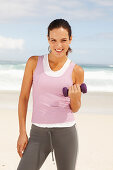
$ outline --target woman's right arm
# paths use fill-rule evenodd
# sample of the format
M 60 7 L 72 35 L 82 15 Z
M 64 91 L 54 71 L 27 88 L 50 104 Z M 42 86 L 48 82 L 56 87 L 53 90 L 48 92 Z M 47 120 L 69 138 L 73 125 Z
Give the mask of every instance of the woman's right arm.
M 19 98 L 18 109 L 19 126 L 19 137 L 17 143 L 17 150 L 21 158 L 22 156 L 22 150 L 23 152 L 28 142 L 28 139 L 26 131 L 26 121 L 27 109 L 29 98 L 30 93 L 33 79 L 33 71 L 34 67 L 36 64 L 36 56 L 32 56 L 27 60 L 26 64 L 23 78 L 21 89 L 21 90 Z

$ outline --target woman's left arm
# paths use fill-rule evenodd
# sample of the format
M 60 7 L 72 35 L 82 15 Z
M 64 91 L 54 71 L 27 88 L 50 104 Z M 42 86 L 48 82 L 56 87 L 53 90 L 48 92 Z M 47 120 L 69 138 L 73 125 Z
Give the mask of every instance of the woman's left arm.
M 75 82 L 75 84 L 70 87 L 68 93 L 69 98 L 70 96 L 70 107 L 72 111 L 73 112 L 77 112 L 81 106 L 81 91 L 80 86 L 84 81 L 84 71 L 82 67 L 78 65 L 77 64 L 74 68 Z

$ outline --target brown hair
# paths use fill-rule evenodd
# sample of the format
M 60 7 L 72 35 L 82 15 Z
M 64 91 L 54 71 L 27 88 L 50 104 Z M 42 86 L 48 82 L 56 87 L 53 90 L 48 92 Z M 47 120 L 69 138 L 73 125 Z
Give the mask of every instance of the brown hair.
M 69 40 L 72 34 L 71 26 L 69 24 L 66 20 L 62 19 L 56 19 L 54 20 L 49 24 L 48 29 L 48 38 L 50 34 L 50 31 L 56 28 L 61 28 L 61 27 L 67 30 L 68 32 L 69 38 Z M 69 47 L 66 53 L 67 56 L 69 52 L 72 52 L 72 49 Z

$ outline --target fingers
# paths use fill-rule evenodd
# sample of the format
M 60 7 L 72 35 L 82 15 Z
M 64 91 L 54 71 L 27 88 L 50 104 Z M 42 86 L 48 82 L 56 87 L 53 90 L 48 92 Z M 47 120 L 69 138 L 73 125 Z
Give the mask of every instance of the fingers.
M 27 143 L 25 143 L 23 149 L 24 151 L 27 145 Z
M 81 91 L 80 86 L 79 84 L 75 84 L 72 86 L 72 90 L 75 91 Z
M 76 95 L 76 93 L 81 95 L 81 91 L 80 84 L 73 84 L 73 85 L 69 87 L 68 94 L 69 97 L 72 97 L 72 95 Z
M 23 156 L 23 152 L 25 148 L 25 144 L 24 146 L 22 145 L 18 145 L 17 150 L 18 153 L 21 158 Z
M 22 146 L 19 146 L 19 149 L 17 151 L 20 157 L 22 157 Z
M 17 151 L 20 157 L 24 156 L 23 155 L 23 153 L 27 145 L 28 141 L 28 137 L 25 135 L 27 134 L 23 135 L 19 135 L 19 137 L 17 143 Z
M 76 84 L 76 86 L 79 92 L 80 90 L 81 92 L 80 85 L 80 84 Z

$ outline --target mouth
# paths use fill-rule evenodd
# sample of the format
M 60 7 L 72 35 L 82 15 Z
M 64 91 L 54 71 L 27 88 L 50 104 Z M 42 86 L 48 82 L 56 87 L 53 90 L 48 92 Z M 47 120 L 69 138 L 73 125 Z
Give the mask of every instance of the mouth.
M 61 53 L 64 49 L 56 49 L 54 50 L 58 53 Z

